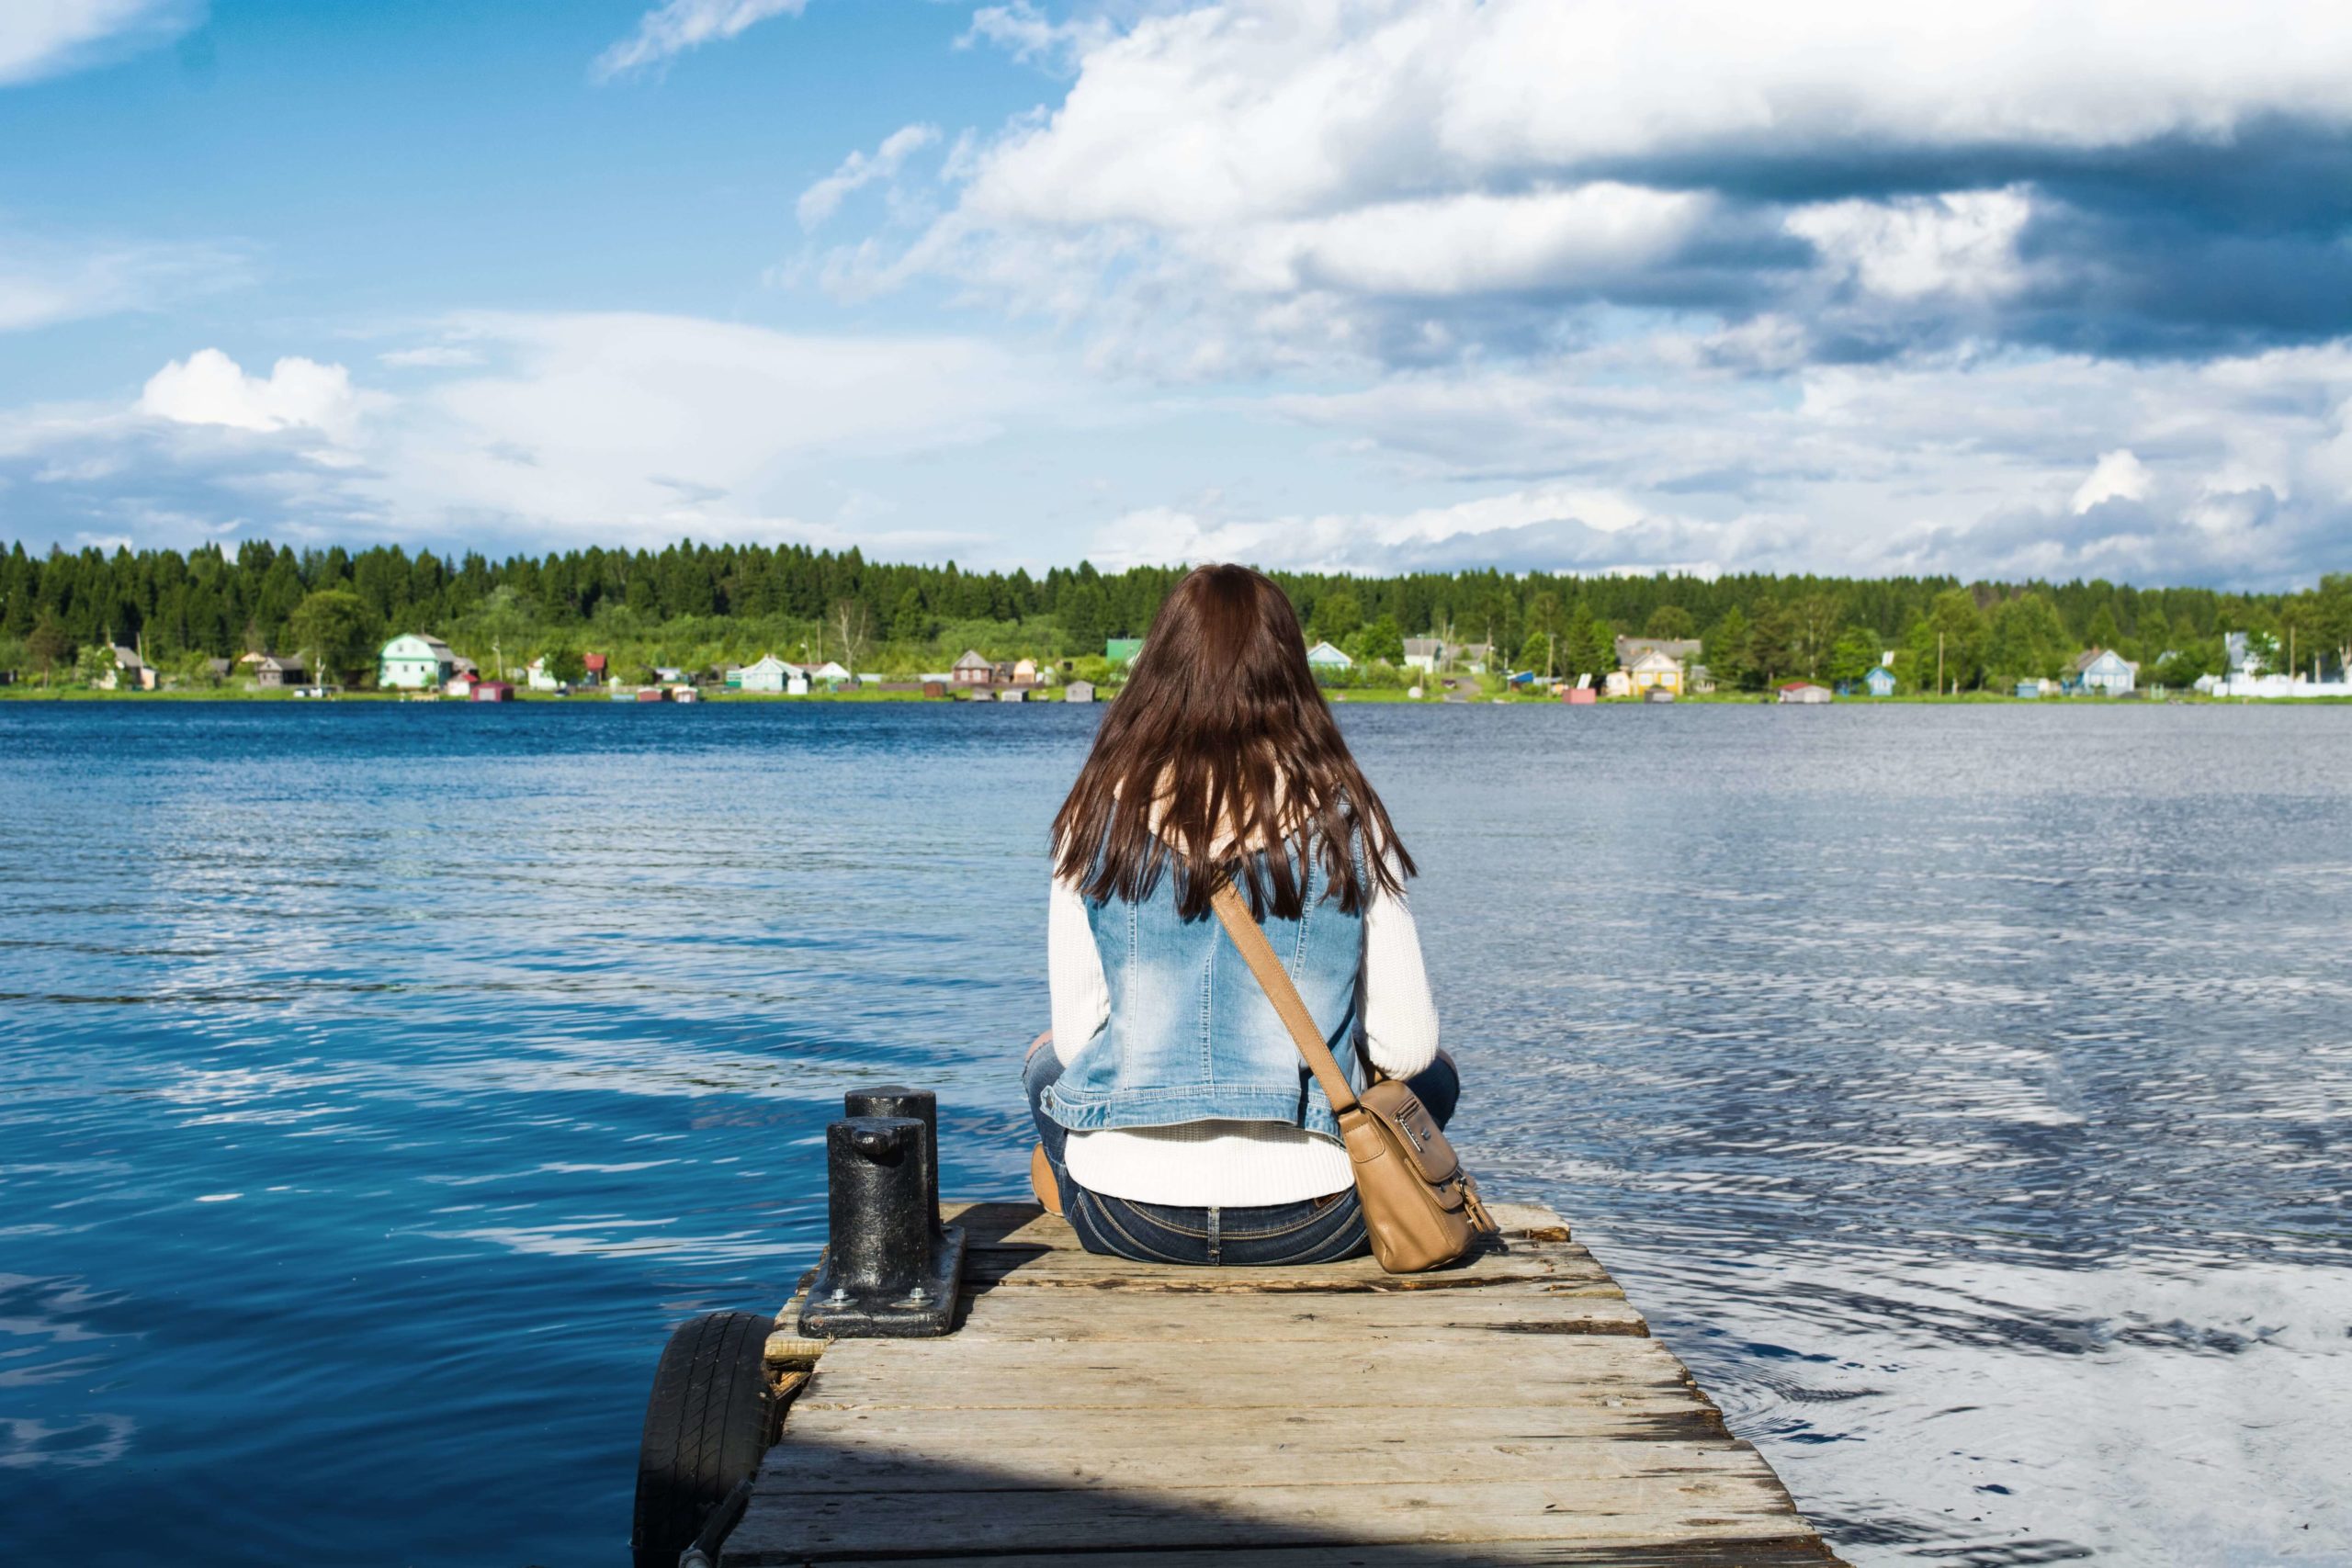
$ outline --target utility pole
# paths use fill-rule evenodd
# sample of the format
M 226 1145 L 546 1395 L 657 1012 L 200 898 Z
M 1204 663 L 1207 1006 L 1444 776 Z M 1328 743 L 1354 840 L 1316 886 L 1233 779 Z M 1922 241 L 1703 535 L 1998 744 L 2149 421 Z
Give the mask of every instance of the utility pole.
M 1945 634 L 1939 631 L 1938 635 L 1938 660 L 1937 689 L 1940 694 L 1944 688 L 1944 652 Z

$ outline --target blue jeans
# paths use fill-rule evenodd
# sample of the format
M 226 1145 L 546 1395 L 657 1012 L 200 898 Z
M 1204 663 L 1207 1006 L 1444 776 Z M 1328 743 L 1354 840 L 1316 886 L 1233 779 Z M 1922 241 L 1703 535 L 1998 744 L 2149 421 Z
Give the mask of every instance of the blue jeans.
M 1354 1189 L 1302 1202 L 1245 1207 L 1188 1207 L 1149 1203 L 1091 1192 L 1071 1180 L 1066 1163 L 1068 1132 L 1041 1110 L 1044 1093 L 1061 1076 L 1062 1063 L 1049 1043 L 1033 1051 L 1024 1068 L 1024 1084 L 1039 1137 L 1060 1192 L 1065 1215 L 1085 1250 L 1144 1262 L 1197 1266 L 1272 1266 L 1332 1262 L 1363 1254 L 1369 1247 Z M 1450 1121 L 1460 1097 L 1460 1079 L 1451 1057 L 1442 1055 L 1408 1082 L 1441 1129 Z

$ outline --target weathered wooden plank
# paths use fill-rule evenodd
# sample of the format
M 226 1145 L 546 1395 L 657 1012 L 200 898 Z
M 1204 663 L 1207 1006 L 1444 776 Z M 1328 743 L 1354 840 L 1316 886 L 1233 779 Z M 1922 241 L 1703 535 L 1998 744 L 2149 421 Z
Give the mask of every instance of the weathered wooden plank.
M 1646 1323 L 1612 1283 L 1503 1291 L 1455 1291 L 1410 1293 L 1230 1294 L 1205 1310 L 1197 1297 L 1148 1292 L 994 1292 L 976 1298 L 957 1337 L 978 1342 L 1028 1340 L 1074 1343 L 1128 1339 L 1165 1344 L 1219 1344 L 1238 1341 L 1347 1342 L 1408 1337 L 1562 1334 L 1646 1335 Z
M 1293 1410 L 1186 1408 L 1178 1415 L 1105 1408 L 989 1410 L 984 1416 L 933 1410 L 811 1404 L 797 1405 L 786 1436 L 841 1448 L 921 1449 L 957 1461 L 1028 1449 L 1090 1451 L 1093 1445 L 1148 1440 L 1162 1449 L 1220 1452 L 1267 1445 L 1314 1446 L 1327 1451 L 1397 1440 L 1382 1435 L 1396 1428 L 1368 1424 L 1361 1407 L 1325 1408 L 1306 1403 Z M 1581 1438 L 1705 1441 L 1726 1436 L 1720 1414 L 1684 1389 L 1633 1390 L 1595 1402 L 1494 1404 L 1473 1408 L 1422 1408 L 1412 1412 L 1409 1439 L 1431 1445 L 1518 1444 Z
M 1084 1254 L 1067 1225 L 1026 1203 L 954 1205 L 970 1238 L 967 1313 L 958 1334 L 941 1341 L 800 1341 L 783 1319 L 769 1347 L 775 1366 L 814 1369 L 725 1553 L 726 1563 L 989 1562 L 990 1568 L 1193 1568 L 1255 1563 L 1270 1568 L 1464 1568 L 1473 1563 L 1555 1563 L 1566 1568 L 1792 1568 L 1833 1562 L 1758 1454 L 1725 1433 L 1719 1415 L 1600 1267 L 1547 1209 L 1504 1207 L 1505 1247 L 1435 1275 L 1388 1277 L 1368 1259 L 1306 1269 L 1165 1269 Z
M 1472 1564 L 1509 1565 L 1512 1568 L 1820 1568 L 1836 1561 L 1809 1533 L 1785 1539 L 1627 1543 L 1597 1546 L 1545 1540 L 1484 1541 L 1468 1550 L 1421 1544 L 1392 1544 L 1252 1548 L 1245 1551 L 1091 1551 L 998 1555 L 985 1559 L 989 1568 L 1468 1568 Z M 845 1568 L 888 1563 L 896 1568 L 967 1568 L 982 1560 L 963 1555 L 835 1560 Z M 739 1561 L 730 1550 L 728 1563 Z
M 1454 1543 L 1536 1539 L 1583 1543 L 1786 1538 L 1792 1515 L 1786 1493 L 1759 1463 L 1736 1473 L 1671 1473 L 1550 1483 L 1497 1482 L 1385 1486 L 1245 1486 L 1184 1491 L 1046 1489 L 1001 1494 L 989 1506 L 974 1506 L 968 1495 L 931 1485 L 902 1492 L 795 1495 L 784 1485 L 761 1488 L 728 1545 L 729 1563 L 780 1548 L 807 1561 L 904 1553 L 935 1541 L 963 1553 L 1027 1551 L 1255 1547 L 1390 1540 Z
M 1574 1244 L 1525 1244 L 1510 1252 L 1491 1254 L 1462 1265 L 1419 1274 L 1392 1275 L 1367 1258 L 1324 1265 L 1265 1268 L 1176 1268 L 1066 1250 L 1001 1248 L 972 1253 L 967 1259 L 967 1289 L 976 1292 L 1005 1287 L 1151 1291 L 1170 1293 L 1216 1294 L 1281 1292 L 1363 1292 L 1391 1293 L 1485 1288 L 1521 1282 L 1600 1282 L 1607 1274 Z
M 961 1342 L 949 1356 L 918 1341 L 844 1341 L 828 1352 L 805 1399 L 812 1403 L 971 1410 L 1003 1408 L 1295 1408 L 1302 1405 L 1413 1409 L 1556 1400 L 1597 1402 L 1637 1387 L 1689 1393 L 1681 1364 L 1655 1339 L 1609 1336 L 1530 1336 L 1514 1343 L 1520 1353 L 1502 1357 L 1482 1345 L 1437 1338 L 1335 1345 L 1309 1353 L 1289 1344 L 1231 1344 L 1208 1354 L 1188 1354 L 1176 1348 L 1113 1341 L 1089 1345 L 1081 1355 L 1051 1344 Z
M 1059 1444 L 1013 1449 L 989 1441 L 984 1431 L 958 1443 L 908 1430 L 880 1440 L 854 1421 L 808 1425 L 791 1432 L 765 1458 L 764 1478 L 800 1497 L 835 1492 L 959 1491 L 978 1494 L 1043 1490 L 1218 1490 L 1238 1484 L 1308 1486 L 1434 1485 L 1445 1483 L 1567 1482 L 1679 1474 L 1759 1474 L 1765 1467 L 1748 1445 L 1728 1438 L 1627 1441 L 1622 1430 L 1569 1437 L 1452 1439 L 1433 1446 L 1410 1430 L 1383 1437 L 1359 1420 L 1352 1431 L 1278 1441 L 1263 1431 L 1255 1439 L 1204 1446 L 1186 1429 L 1127 1419 L 1119 1424 L 1091 1423 Z

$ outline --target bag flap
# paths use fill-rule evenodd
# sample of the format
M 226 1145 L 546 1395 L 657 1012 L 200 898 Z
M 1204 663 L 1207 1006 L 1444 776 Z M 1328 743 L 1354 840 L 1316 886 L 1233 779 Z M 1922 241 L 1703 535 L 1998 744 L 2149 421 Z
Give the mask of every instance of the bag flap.
M 1359 1104 L 1387 1129 L 1392 1142 L 1406 1153 L 1422 1179 L 1434 1186 L 1452 1180 L 1460 1171 L 1459 1160 L 1440 1128 L 1405 1082 L 1385 1078 L 1368 1087 L 1359 1097 Z

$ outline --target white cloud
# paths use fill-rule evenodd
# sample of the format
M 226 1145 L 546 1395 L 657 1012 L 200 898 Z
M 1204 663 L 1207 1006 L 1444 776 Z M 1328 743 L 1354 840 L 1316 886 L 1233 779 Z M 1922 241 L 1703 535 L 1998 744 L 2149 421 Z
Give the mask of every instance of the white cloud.
M 1057 23 L 1029 0 L 1013 0 L 1008 5 L 983 6 L 974 13 L 968 30 L 958 39 L 956 48 L 967 48 L 980 41 L 1003 49 L 1019 62 L 1071 70 L 1088 51 L 1116 36 L 1107 20 L 1100 17 L 1075 17 Z
M 176 297 L 216 290 L 243 280 L 242 260 L 227 250 L 201 244 L 174 247 L 85 242 L 70 243 L 0 233 L 0 332 L 17 331 L 129 310 L 153 309 Z
M 483 357 L 479 349 L 457 344 L 432 344 L 407 349 L 383 352 L 378 355 L 379 362 L 388 367 L 398 368 L 449 368 L 474 366 L 482 363 Z
M 247 375 L 234 360 L 217 348 L 207 348 L 161 368 L 145 383 L 138 406 L 140 413 L 182 424 L 210 425 L 258 433 L 309 429 L 339 438 L 349 434 L 361 409 L 345 367 L 292 356 L 277 359 L 267 378 Z
M 0 412 L 0 489 L 17 481 L 45 485 L 44 515 L 156 540 L 207 536 L 226 527 L 310 542 L 383 539 L 657 543 L 676 537 L 784 538 L 969 558 L 986 548 L 961 514 L 896 516 L 906 499 L 857 482 L 865 468 L 896 475 L 989 439 L 1049 396 L 1035 367 L 975 339 L 798 336 L 720 321 L 648 315 L 474 315 L 442 322 L 448 340 L 478 346 L 482 366 L 408 367 L 424 384 L 398 394 L 356 383 L 346 367 L 292 355 L 254 375 L 216 347 L 167 363 L 130 402 Z
M 1785 219 L 1787 231 L 1813 243 L 1836 266 L 1872 292 L 1894 299 L 1916 299 L 1931 295 L 1989 296 L 2010 292 L 2020 282 L 2017 241 L 2032 212 L 2029 197 L 2019 188 L 1951 193 L 1930 198 L 1910 197 L 1891 201 L 1846 200 L 1798 208 Z
M 1634 0 L 1389 0 L 1341 6 L 1318 0 L 1237 0 L 1148 17 L 1091 51 L 1061 108 L 997 149 L 972 191 L 975 209 L 993 218 L 1067 224 L 1133 221 L 1167 229 L 1295 216 L 1546 170 L 1557 174 L 1636 157 L 1764 154 L 1852 144 L 1879 150 L 2032 145 L 2080 150 L 2120 146 L 2167 135 L 2217 139 L 2267 115 L 2352 119 L 2352 30 L 2338 9 L 2301 0 L 2160 0 L 2053 6 L 2036 0 L 1948 0 L 1894 9 L 1869 0 L 1808 0 L 1762 10 L 1736 0 L 1695 0 L 1667 14 Z
M 2154 477 L 2144 464 L 2129 449 L 2119 449 L 2102 454 L 2087 478 L 2074 492 L 2070 503 L 2072 511 L 2079 515 L 2093 507 L 2111 500 L 2145 501 L 2154 487 Z
M 1620 276 L 1662 258 L 1690 234 L 1708 205 L 1704 197 L 1599 182 L 1572 188 L 1509 196 L 1473 193 L 1435 199 L 1379 204 L 1315 220 L 1246 227 L 1207 252 L 1210 258 L 1223 254 L 1229 271 L 1243 287 L 1284 291 L 1328 286 L 1363 294 L 1442 296 L 1502 290 L 1571 288 L 1604 276 Z
M 799 16 L 808 0 L 666 0 L 664 4 L 644 14 L 634 34 L 612 46 L 592 65 L 592 76 L 601 81 L 634 73 L 710 41 L 732 39 L 757 23 L 777 16 Z
M 186 29 L 203 14 L 198 0 L 9 0 L 0 6 L 0 85 L 33 80 L 74 68 L 108 51 L 167 38 Z
M 831 216 L 848 196 L 867 185 L 893 178 L 909 156 L 938 141 L 940 132 L 934 125 L 909 124 L 888 135 L 871 154 L 854 150 L 832 173 L 811 184 L 799 197 L 796 213 L 803 230 L 815 229 Z

